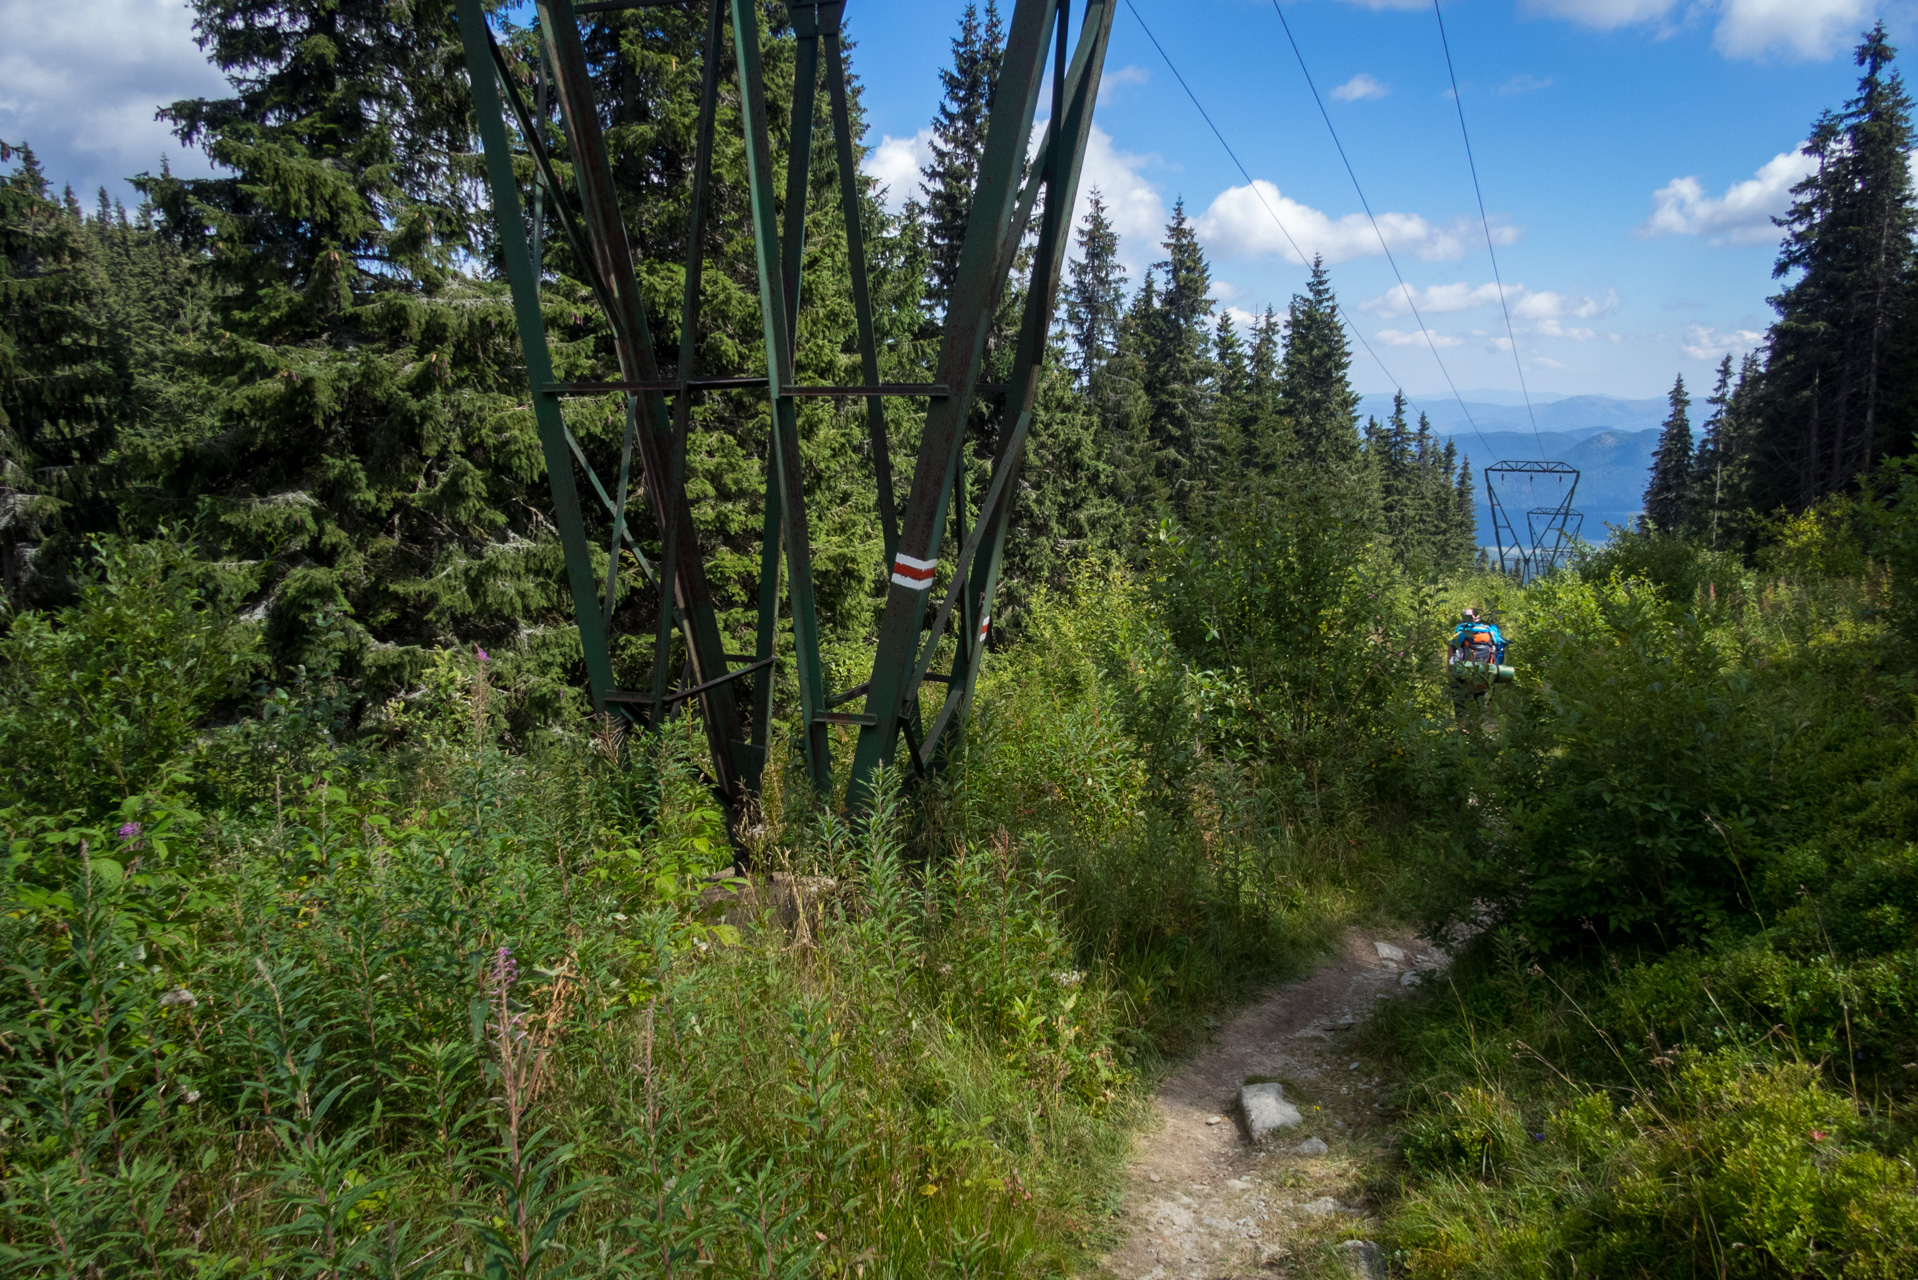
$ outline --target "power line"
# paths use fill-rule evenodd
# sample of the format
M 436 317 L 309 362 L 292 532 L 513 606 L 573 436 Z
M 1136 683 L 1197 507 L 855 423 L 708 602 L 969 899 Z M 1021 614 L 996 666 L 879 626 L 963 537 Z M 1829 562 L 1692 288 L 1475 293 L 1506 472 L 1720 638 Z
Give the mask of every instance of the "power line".
M 1431 330 L 1425 324 L 1417 307 L 1413 292 L 1403 275 L 1376 219 L 1317 88 L 1307 68 L 1301 51 L 1278 0 L 1272 0 L 1272 5 L 1279 19 L 1317 106 L 1388 262 L 1399 284 L 1401 292 L 1441 372 L 1466 418 L 1489 454 L 1490 448 L 1469 410 L 1441 356 Z
M 1275 223 L 1302 264 L 1307 258 L 1277 213 L 1265 199 L 1257 184 L 1210 116 L 1132 1 L 1126 0 L 1126 5 L 1214 135 L 1233 162 L 1262 206 Z M 1395 377 L 1365 339 L 1362 333 L 1346 316 L 1343 308 L 1339 308 L 1338 315 L 1341 322 L 1391 383 L 1403 393 L 1403 383 Z M 1492 452 L 1468 411 L 1466 417 L 1488 453 Z M 1407 399 L 1416 410 L 1420 407 Z
M 1435 14 L 1467 156 L 1497 290 L 1525 405 L 1539 449 L 1541 462 L 1545 459 L 1545 452 L 1517 349 L 1516 338 L 1497 260 L 1484 199 L 1462 106 L 1462 100 L 1445 29 L 1439 0 L 1433 0 Z

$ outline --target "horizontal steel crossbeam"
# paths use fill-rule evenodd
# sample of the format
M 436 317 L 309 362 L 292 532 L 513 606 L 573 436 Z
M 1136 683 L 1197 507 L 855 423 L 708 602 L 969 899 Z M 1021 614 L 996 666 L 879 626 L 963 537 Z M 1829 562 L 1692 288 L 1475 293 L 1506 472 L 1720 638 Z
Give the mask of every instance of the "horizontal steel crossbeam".
M 1069 41 L 1072 0 L 1015 0 L 935 375 L 931 382 L 887 381 L 881 370 L 864 240 L 869 201 L 860 178 L 841 36 L 844 0 L 787 0 L 796 74 L 790 120 L 778 145 L 786 165 L 784 192 L 775 191 L 774 144 L 762 65 L 761 0 L 535 0 L 541 76 L 531 110 L 486 22 L 484 0 L 455 0 L 506 271 L 523 346 L 594 706 L 655 726 L 676 705 L 697 703 L 707 732 L 715 789 L 733 814 L 756 787 L 772 740 L 773 675 L 784 663 L 775 643 L 788 633 L 806 770 L 817 790 L 831 787 L 831 727 L 858 730 L 850 802 L 862 804 L 874 770 L 893 761 L 902 732 L 915 772 L 932 768 L 958 742 L 976 679 L 1037 391 L 1114 10 L 1112 0 L 1085 0 L 1077 41 Z M 616 21 L 618 12 L 700 4 L 706 16 L 678 359 L 665 377 L 648 328 L 605 137 L 578 23 Z M 889 589 L 870 679 L 838 694 L 826 691 L 795 406 L 807 398 L 864 399 Z M 768 402 L 765 502 L 754 653 L 729 654 L 696 538 L 683 478 L 694 396 L 763 389 Z M 766 362 L 764 373 L 706 374 L 693 367 L 720 80 L 727 62 L 736 78 Z M 794 366 L 817 96 L 823 81 L 849 269 L 860 380 L 844 385 L 802 384 Z M 555 381 L 541 307 L 540 239 L 549 220 L 570 245 L 573 270 L 606 314 L 620 369 L 613 379 Z M 609 643 L 621 619 L 619 552 L 630 553 L 658 593 L 650 692 L 618 687 Z M 617 477 L 604 481 L 559 414 L 563 398 L 622 394 L 627 416 Z M 1032 245 L 1010 382 L 981 382 L 986 337 L 1023 245 Z M 989 481 L 975 509 L 968 501 L 960 464 L 974 402 L 1004 398 Z M 924 399 L 928 403 L 908 500 L 897 506 L 885 401 Z M 657 564 L 645 558 L 628 516 L 629 486 L 643 490 L 662 544 Z M 613 526 L 609 543 L 596 553 L 587 536 L 576 478 L 581 471 Z M 949 517 L 958 549 L 929 631 L 922 628 Z M 931 731 L 920 733 L 917 693 L 929 681 L 947 689 Z M 534 218 L 529 233 L 514 165 L 522 154 L 532 159 Z M 1037 152 L 1026 151 L 1048 71 L 1052 86 L 1050 119 Z M 675 633 L 689 674 L 668 691 Z M 950 671 L 931 671 L 952 636 Z M 743 702 L 733 690 L 750 677 L 751 693 Z M 864 698 L 863 712 L 831 709 Z M 602 588 L 594 556 L 607 557 Z

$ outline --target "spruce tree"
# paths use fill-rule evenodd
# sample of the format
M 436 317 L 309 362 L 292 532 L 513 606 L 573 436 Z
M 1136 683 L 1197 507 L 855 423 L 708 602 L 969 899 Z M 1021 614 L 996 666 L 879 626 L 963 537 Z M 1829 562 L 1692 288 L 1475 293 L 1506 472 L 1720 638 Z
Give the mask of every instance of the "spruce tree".
M 1659 532 L 1675 534 L 1687 529 L 1692 513 L 1694 468 L 1693 443 L 1688 413 L 1691 402 L 1680 375 L 1669 395 L 1670 412 L 1663 425 L 1643 503 L 1645 520 Z
M 1413 478 L 1407 522 L 1410 537 L 1417 543 L 1417 556 L 1422 563 L 1437 564 L 1441 558 L 1443 544 L 1451 525 L 1452 477 L 1443 452 L 1438 446 L 1427 415 L 1421 411 L 1410 449 Z
M 932 161 L 921 170 L 923 202 L 920 211 L 932 263 L 926 298 L 933 309 L 943 312 L 951 296 L 983 151 L 993 91 L 1003 57 L 1004 32 L 995 0 L 987 0 L 982 21 L 978 6 L 969 0 L 962 14 L 958 34 L 951 39 L 952 64 L 940 72 L 943 95 L 932 129 Z
M 1389 530 L 1401 543 L 1421 532 L 1424 501 L 1422 466 L 1424 449 L 1429 439 L 1429 426 L 1422 413 L 1416 439 L 1408 426 L 1403 391 L 1395 391 L 1393 409 L 1388 418 L 1386 438 L 1388 469 L 1382 479 L 1389 487 L 1382 492 Z
M 1279 374 L 1284 342 L 1283 331 L 1275 309 L 1269 305 L 1252 332 L 1252 343 L 1247 362 L 1247 386 L 1236 427 L 1242 474 L 1267 480 L 1279 475 L 1291 451 L 1291 434 L 1280 413 Z
M 1787 232 L 1773 275 L 1793 279 L 1772 301 L 1779 315 L 1770 332 L 1751 500 L 1761 510 L 1783 505 L 1798 509 L 1848 485 L 1891 449 L 1906 447 L 1910 425 L 1888 411 L 1902 396 L 1893 339 L 1912 309 L 1913 237 L 1918 221 L 1907 158 L 1913 148 L 1912 105 L 1897 71 L 1888 70 L 1896 55 L 1880 22 L 1856 49 L 1856 63 L 1864 69 L 1856 95 L 1837 112 L 1826 112 L 1815 122 L 1805 149 L 1818 169 L 1793 188 L 1794 203 L 1779 223 Z
M 1094 373 L 1113 355 L 1124 307 L 1126 269 L 1118 260 L 1119 239 L 1109 219 L 1101 193 L 1095 185 L 1090 192 L 1087 212 L 1077 231 L 1078 256 L 1067 264 L 1067 279 L 1061 298 L 1066 335 L 1072 349 L 1073 368 L 1081 387 L 1089 383 Z
M 1143 524 L 1169 496 L 1152 429 L 1153 406 L 1148 390 L 1148 353 L 1159 306 L 1156 273 L 1149 268 L 1140 287 L 1133 295 L 1120 325 L 1115 353 L 1095 377 L 1091 393 L 1100 415 L 1100 427 L 1113 485 L 1123 507 Z
M 1322 260 L 1315 259 L 1305 293 L 1292 297 L 1279 382 L 1280 410 L 1297 442 L 1300 462 L 1312 475 L 1355 480 L 1360 464 L 1360 442 L 1357 423 L 1358 395 L 1349 384 L 1350 350 L 1338 310 L 1338 305 Z
M 495 263 L 485 188 L 472 188 L 471 100 L 444 0 L 413 6 L 199 0 L 200 35 L 233 84 L 231 97 L 171 107 L 176 126 L 233 172 L 206 179 L 145 176 L 165 233 L 193 252 L 214 300 L 217 340 L 177 344 L 181 384 L 196 394 L 163 399 L 143 425 L 130 508 L 144 526 L 193 518 L 210 555 L 259 565 L 274 653 L 284 662 L 378 683 L 405 676 L 421 646 L 474 641 L 576 687 L 577 648 L 509 298 L 485 271 Z M 581 23 L 627 223 L 661 349 L 676 337 L 704 15 L 657 9 L 595 16 Z M 737 639 L 750 635 L 765 450 L 763 398 L 716 392 L 696 404 L 686 478 L 710 557 L 721 622 Z M 818 594 L 828 629 L 864 632 L 876 611 L 878 548 L 862 412 L 821 402 L 803 406 Z M 807 269 L 796 362 L 802 380 L 859 382 L 830 132 L 816 127 Z M 757 275 L 751 246 L 723 211 L 746 186 L 742 152 L 719 146 L 697 368 L 710 375 L 760 367 Z M 926 273 L 920 241 L 865 202 L 877 326 L 890 380 L 926 377 L 919 309 Z M 544 293 L 558 376 L 574 382 L 617 377 L 610 327 L 577 277 L 568 245 L 548 239 Z M 568 404 L 568 425 L 599 474 L 616 475 L 625 416 L 622 396 Z M 768 115 L 783 121 L 792 98 L 792 62 L 771 26 L 766 30 Z M 614 626 L 622 635 L 650 637 L 656 597 L 632 573 Z M 647 503 L 634 501 L 629 524 L 651 556 L 659 547 Z M 511 66 L 527 71 L 529 35 L 509 29 L 501 40 Z M 588 537 L 604 545 L 611 522 L 588 493 Z M 720 139 L 738 136 L 737 101 L 721 99 Z M 614 657 L 617 667 L 645 665 L 650 640 Z M 565 133 L 549 135 L 562 167 L 569 159 Z
M 1215 306 L 1210 296 L 1210 272 L 1194 227 L 1177 201 L 1163 244 L 1168 257 L 1153 266 L 1165 279 L 1155 305 L 1143 315 L 1140 353 L 1143 364 L 1145 394 L 1151 407 L 1150 430 L 1160 480 L 1178 508 L 1186 511 L 1217 461 L 1210 406 L 1214 368 L 1210 356 L 1210 317 Z
M 0 180 L 0 581 L 6 597 L 18 603 L 31 578 L 52 568 L 40 554 L 44 540 L 70 525 L 73 505 L 88 501 L 99 487 L 94 465 L 112 447 L 116 402 L 124 383 L 109 359 L 109 332 L 103 322 L 104 285 L 97 257 L 70 190 L 62 203 L 50 198 L 44 173 L 30 148 L 0 145 L 0 163 L 19 156 L 18 166 Z
M 1229 312 L 1219 314 L 1213 335 L 1214 397 L 1211 426 L 1207 434 L 1212 442 L 1211 473 L 1210 482 L 1214 488 L 1229 492 L 1239 491 L 1244 478 L 1241 462 L 1244 452 L 1240 431 L 1246 417 L 1252 390 L 1248 353 Z
M 1703 424 L 1695 453 L 1690 484 L 1693 498 L 1690 522 L 1694 530 L 1704 535 L 1708 546 L 1716 550 L 1726 497 L 1725 482 L 1726 460 L 1736 446 L 1731 436 L 1728 412 L 1732 397 L 1732 360 L 1728 352 L 1721 359 L 1714 388 L 1706 402 L 1712 409 Z
M 1447 546 L 1448 553 L 1443 563 L 1446 568 L 1456 570 L 1469 568 L 1479 558 L 1475 489 L 1469 455 L 1460 457 L 1451 504 L 1451 519 Z

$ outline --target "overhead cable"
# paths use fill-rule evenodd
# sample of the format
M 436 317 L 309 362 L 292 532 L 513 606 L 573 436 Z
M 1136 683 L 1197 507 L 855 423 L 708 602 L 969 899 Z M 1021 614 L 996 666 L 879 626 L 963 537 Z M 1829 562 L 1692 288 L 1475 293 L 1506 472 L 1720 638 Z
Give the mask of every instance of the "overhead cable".
M 1473 183 L 1499 298 L 1523 398 L 1540 453 L 1540 461 L 1545 460 L 1545 451 L 1517 349 L 1516 337 L 1497 260 L 1484 199 L 1462 106 L 1462 100 L 1450 51 L 1439 0 L 1433 0 L 1436 18 Z
M 1306 262 L 1306 256 L 1236 154 L 1131 0 L 1126 0 L 1126 5 L 1227 154 L 1301 262 Z M 1337 312 L 1340 321 L 1377 365 L 1388 381 L 1402 392 L 1403 385 L 1371 348 L 1361 331 L 1346 316 L 1341 307 Z M 1479 433 L 1482 445 L 1485 438 Z M 1475 433 L 1478 427 L 1472 422 Z
M 1381 247 L 1399 285 L 1402 294 L 1441 372 L 1472 429 L 1489 454 L 1490 448 L 1458 389 L 1440 354 L 1432 332 L 1425 324 L 1417 307 L 1413 291 L 1405 279 L 1375 217 L 1320 94 L 1307 68 L 1301 51 L 1278 0 L 1272 0 L 1272 6 L 1277 14 L 1309 88 Z

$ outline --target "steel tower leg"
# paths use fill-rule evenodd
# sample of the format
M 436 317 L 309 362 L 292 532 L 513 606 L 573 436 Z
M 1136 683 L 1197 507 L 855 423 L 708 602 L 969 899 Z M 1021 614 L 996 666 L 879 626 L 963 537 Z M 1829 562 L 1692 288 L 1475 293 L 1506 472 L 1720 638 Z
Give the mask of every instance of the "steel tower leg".
M 1070 0 L 1016 0 L 934 383 L 882 384 L 865 251 L 861 192 L 840 35 L 844 0 L 789 0 L 797 56 L 782 213 L 778 206 L 756 0 L 707 0 L 700 106 L 677 373 L 661 378 L 615 188 L 573 0 L 538 0 L 542 99 L 549 88 L 561 122 L 571 174 L 546 149 L 543 117 L 528 112 L 477 0 L 455 0 L 495 210 L 594 706 L 657 726 L 679 701 L 699 700 L 717 791 L 733 813 L 759 784 L 771 741 L 776 644 L 782 600 L 790 608 L 802 742 L 811 787 L 829 795 L 831 724 L 860 727 L 850 801 L 862 803 L 874 769 L 892 762 L 904 726 L 916 768 L 935 766 L 960 740 L 977 676 L 1040 379 L 1079 178 L 1114 12 L 1111 0 L 1089 0 L 1076 44 L 1068 46 Z M 835 696 L 825 686 L 798 433 L 797 399 L 825 395 L 864 399 L 890 587 L 870 681 Z M 766 387 L 769 403 L 767 475 L 754 656 L 730 670 L 686 495 L 684 470 L 692 397 L 711 385 Z M 767 376 L 695 377 L 703 257 L 717 99 L 728 20 L 739 91 Z M 860 387 L 799 385 L 794 368 L 817 94 L 823 73 L 847 240 Z M 515 170 L 516 146 L 531 155 L 539 213 L 567 239 L 580 277 L 608 314 L 621 380 L 565 387 L 554 383 L 536 276 L 538 227 L 529 242 Z M 1031 226 L 1041 186 L 1045 190 L 1005 411 L 989 482 L 975 512 L 967 512 L 959 463 L 994 308 Z M 650 691 L 617 689 L 611 655 L 624 553 L 661 592 Z M 626 423 L 617 477 L 608 488 L 564 423 L 561 396 L 625 393 Z M 906 506 L 897 508 L 884 397 L 926 397 L 930 406 Z M 603 582 L 597 572 L 575 481 L 576 462 L 612 521 Z M 635 461 L 662 540 L 661 563 L 648 562 L 626 514 Z M 928 635 L 926 607 L 949 514 L 962 544 Z M 916 738 L 919 687 L 929 677 L 947 684 L 947 700 L 923 740 Z M 1045 141 L 1028 166 L 1027 143 L 1049 65 L 1054 89 Z M 674 629 L 683 637 L 687 671 L 682 688 L 672 691 Z M 950 673 L 930 672 L 957 611 Z M 749 715 L 734 684 L 753 677 Z M 865 712 L 830 710 L 863 695 Z

